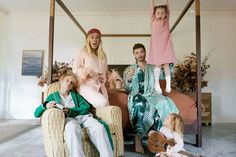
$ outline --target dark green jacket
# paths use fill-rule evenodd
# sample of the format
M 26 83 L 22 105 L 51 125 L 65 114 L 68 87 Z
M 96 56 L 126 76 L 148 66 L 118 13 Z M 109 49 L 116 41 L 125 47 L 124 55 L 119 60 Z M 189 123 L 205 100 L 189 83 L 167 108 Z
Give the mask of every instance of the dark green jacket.
M 82 96 L 72 91 L 69 93 L 71 93 L 72 99 L 75 104 L 75 107 L 71 108 L 68 108 L 68 112 L 67 117 L 75 117 L 79 115 L 83 115 L 88 114 L 91 106 Z M 60 100 L 60 95 L 58 91 L 53 93 L 48 96 L 45 102 L 38 107 L 37 108 L 34 113 L 34 116 L 37 118 L 41 116 L 46 109 L 46 104 L 51 101 L 54 101 L 59 104 L 61 103 Z

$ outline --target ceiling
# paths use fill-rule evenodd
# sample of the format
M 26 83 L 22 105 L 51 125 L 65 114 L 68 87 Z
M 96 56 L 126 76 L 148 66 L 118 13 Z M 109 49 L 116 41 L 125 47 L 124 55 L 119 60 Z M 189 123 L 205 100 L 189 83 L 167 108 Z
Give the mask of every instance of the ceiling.
M 67 7 L 73 12 L 129 12 L 134 12 L 147 11 L 149 2 L 149 0 L 63 0 Z M 50 0 L 0 0 L 0 13 L 6 14 L 18 12 L 36 12 L 47 13 L 49 12 Z M 201 0 L 201 10 L 220 11 L 236 11 L 236 0 Z M 169 0 L 170 4 L 171 10 L 181 11 L 184 7 L 187 4 L 188 0 Z M 163 2 L 163 0 L 156 0 L 156 2 Z M 60 11 L 59 7 L 56 7 L 57 10 Z

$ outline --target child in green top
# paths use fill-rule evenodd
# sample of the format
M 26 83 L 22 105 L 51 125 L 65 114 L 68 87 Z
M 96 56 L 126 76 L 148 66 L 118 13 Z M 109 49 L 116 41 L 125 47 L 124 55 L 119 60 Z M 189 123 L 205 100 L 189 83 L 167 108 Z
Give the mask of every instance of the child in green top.
M 91 106 L 81 95 L 72 91 L 77 85 L 77 80 L 75 74 L 64 74 L 60 79 L 60 90 L 51 94 L 47 97 L 45 102 L 38 107 L 34 113 L 35 117 L 40 117 L 46 109 L 57 107 L 59 103 L 66 117 L 65 132 L 66 140 L 68 145 L 69 151 L 69 157 L 85 157 L 84 153 L 82 149 L 82 141 L 81 143 L 82 136 L 82 132 L 81 128 L 87 128 L 90 139 L 95 146 L 99 152 L 101 157 L 113 157 L 112 146 L 112 141 L 109 142 L 109 131 L 106 132 L 105 127 L 97 120 L 93 116 L 89 111 Z

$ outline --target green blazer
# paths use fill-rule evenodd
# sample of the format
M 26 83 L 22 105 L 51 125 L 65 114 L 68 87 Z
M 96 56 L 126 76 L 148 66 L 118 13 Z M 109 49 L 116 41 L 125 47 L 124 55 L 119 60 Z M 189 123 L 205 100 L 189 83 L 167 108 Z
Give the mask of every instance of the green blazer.
M 69 93 L 71 93 L 72 99 L 75 104 L 75 107 L 71 108 L 68 108 L 67 118 L 68 117 L 75 117 L 79 115 L 83 115 L 88 114 L 91 106 L 82 96 L 72 91 Z M 60 95 L 58 91 L 49 95 L 43 104 L 42 104 L 35 110 L 34 115 L 36 118 L 40 117 L 46 109 L 46 104 L 51 101 L 54 101 L 59 104 L 61 103 L 60 100 Z

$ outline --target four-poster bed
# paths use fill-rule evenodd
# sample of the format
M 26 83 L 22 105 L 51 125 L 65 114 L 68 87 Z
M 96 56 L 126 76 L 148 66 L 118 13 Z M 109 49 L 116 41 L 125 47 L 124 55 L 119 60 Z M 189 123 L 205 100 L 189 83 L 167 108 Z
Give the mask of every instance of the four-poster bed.
M 196 35 L 196 46 L 197 66 L 197 70 L 196 74 L 197 76 L 197 80 L 196 84 L 197 86 L 196 97 L 197 119 L 194 124 L 190 125 L 189 124 L 190 129 L 187 133 L 195 134 L 196 136 L 196 145 L 199 147 L 203 146 L 202 145 L 202 139 L 201 118 L 201 112 L 202 108 L 201 107 L 201 40 L 200 19 L 200 0 L 189 0 L 189 1 L 180 15 L 174 24 L 171 29 L 171 33 L 172 32 L 181 20 L 193 3 L 194 1 L 195 3 L 195 19 L 196 27 L 195 25 Z M 52 77 L 53 57 L 53 50 L 54 34 L 54 30 L 55 8 L 55 3 L 56 1 L 77 26 L 84 35 L 86 35 L 86 32 L 76 19 L 69 10 L 64 4 L 61 0 L 51 0 L 50 12 L 49 33 L 49 42 L 48 59 L 48 63 L 49 67 L 48 72 L 48 84 L 51 84 Z M 101 36 L 106 37 L 150 37 L 150 34 L 104 34 Z

